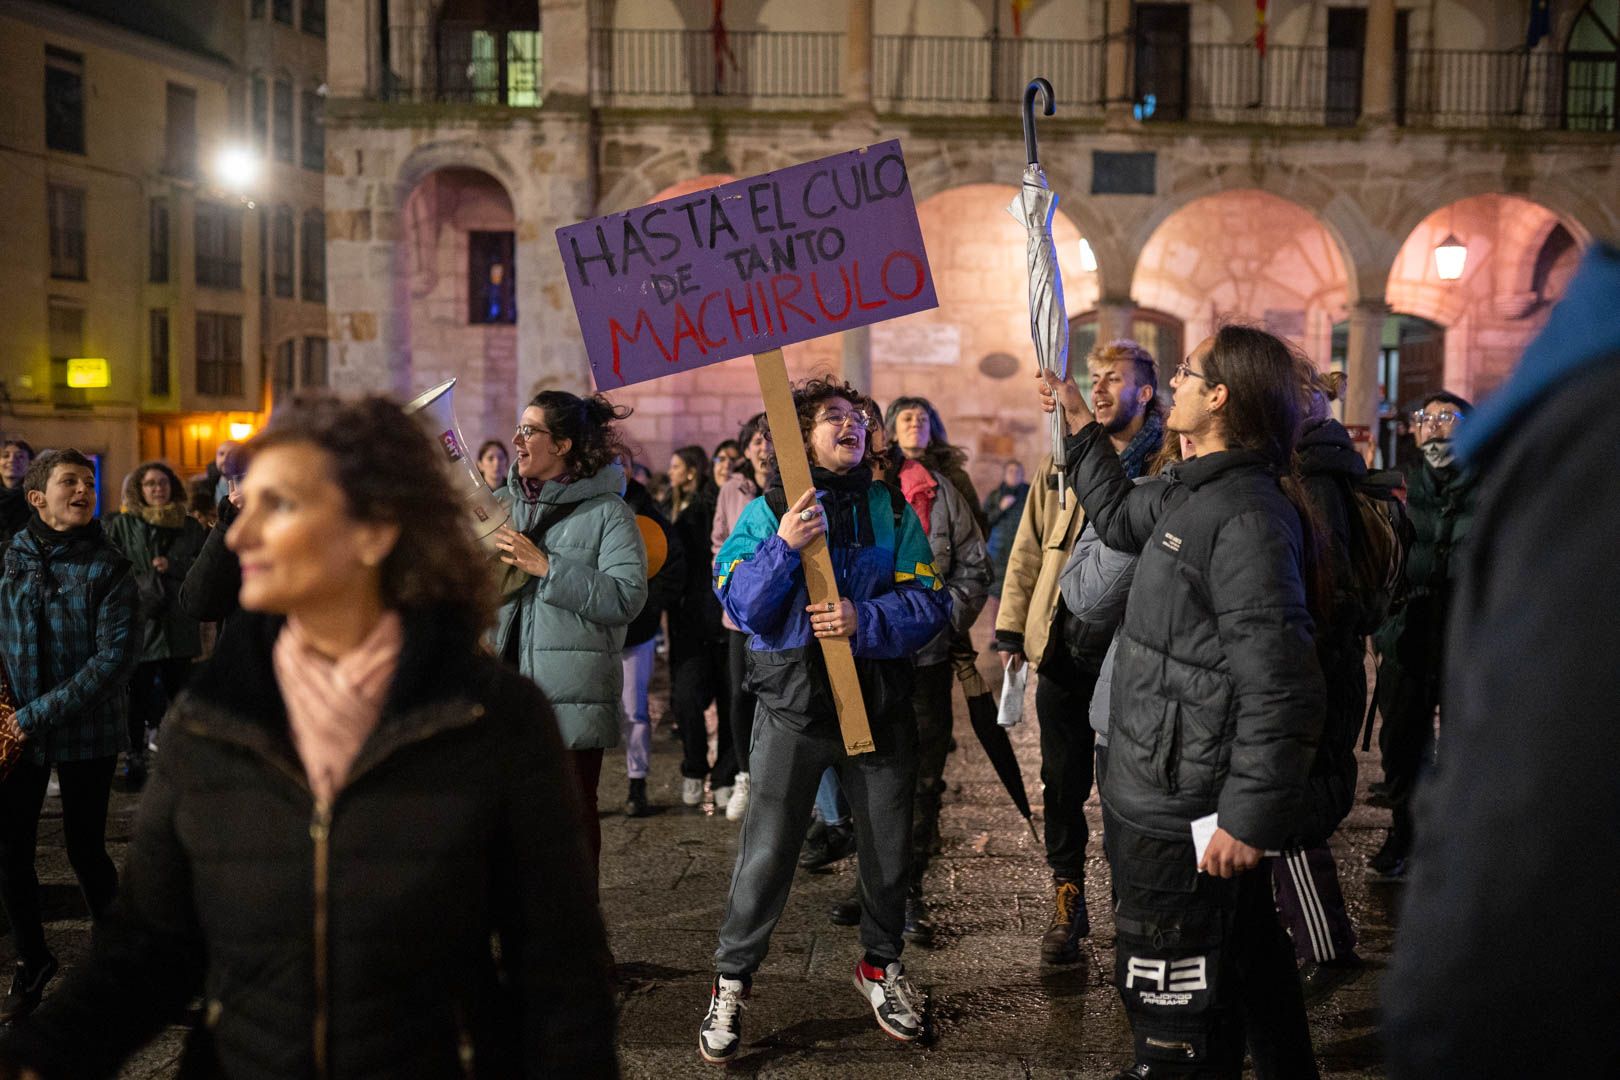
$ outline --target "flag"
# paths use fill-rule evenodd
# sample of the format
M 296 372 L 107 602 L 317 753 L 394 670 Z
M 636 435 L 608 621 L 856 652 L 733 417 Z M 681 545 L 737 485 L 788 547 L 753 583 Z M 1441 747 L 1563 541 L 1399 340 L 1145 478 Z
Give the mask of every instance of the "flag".
M 1526 50 L 1533 49 L 1550 31 L 1550 0 L 1531 0 L 1529 20 L 1526 37 Z
M 1258 54 L 1263 58 L 1266 52 L 1267 44 L 1267 0 L 1256 0 L 1256 14 L 1255 18 L 1256 26 L 1254 41 Z
M 724 0 L 713 0 L 713 16 L 711 24 L 711 35 L 714 60 L 714 93 L 719 94 L 725 93 L 725 69 L 728 60 L 733 71 L 737 70 L 739 66 L 735 55 L 730 46 L 728 33 L 724 20 Z
M 1033 0 L 1010 0 L 1014 36 L 1022 36 L 1022 21 L 1024 13 L 1033 5 Z

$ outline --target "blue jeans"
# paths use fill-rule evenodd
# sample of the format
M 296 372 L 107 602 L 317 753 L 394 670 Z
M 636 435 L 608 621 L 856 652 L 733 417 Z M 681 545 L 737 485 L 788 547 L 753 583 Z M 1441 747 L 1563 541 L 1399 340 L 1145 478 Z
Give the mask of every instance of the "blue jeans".
M 850 811 L 841 786 L 836 769 L 830 767 L 822 775 L 815 802 L 816 809 L 823 822 L 830 825 L 847 825 L 850 817 Z

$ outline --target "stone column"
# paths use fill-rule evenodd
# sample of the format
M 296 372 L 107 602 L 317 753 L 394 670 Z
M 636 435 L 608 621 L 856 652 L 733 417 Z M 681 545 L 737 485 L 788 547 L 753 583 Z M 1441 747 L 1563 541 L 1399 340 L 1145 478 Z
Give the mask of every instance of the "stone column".
M 1391 124 L 1394 114 L 1396 0 L 1369 0 L 1363 63 L 1362 122 L 1371 125 Z
M 1097 339 L 1100 344 L 1122 338 L 1133 337 L 1133 327 L 1136 304 L 1129 296 L 1121 297 L 1105 297 L 1100 299 L 1098 305 Z M 1169 361 L 1170 367 L 1182 358 L 1176 357 Z M 1071 357 L 1071 362 L 1083 361 L 1083 357 Z M 1166 358 L 1157 358 L 1163 365 Z
M 326 32 L 327 62 L 326 80 L 329 96 L 336 99 L 357 99 L 367 97 L 380 81 L 381 72 L 373 70 L 377 61 L 377 44 L 384 29 L 379 24 L 379 10 L 375 0 L 328 5 Z
M 542 100 L 547 104 L 565 104 L 572 98 L 583 104 L 589 92 L 589 10 L 586 0 L 539 0 L 542 32 L 541 37 L 542 60 L 541 79 Z
M 1130 34 L 1132 5 L 1130 0 L 1104 0 L 1104 32 L 1105 36 L 1104 57 L 1104 101 L 1107 118 L 1112 121 L 1124 121 L 1130 118 L 1133 92 L 1132 81 L 1132 42 Z
M 864 393 L 870 394 L 872 390 L 872 366 L 870 326 L 863 326 L 842 332 L 842 377 Z
M 848 0 L 848 24 L 845 42 L 845 57 L 843 69 L 843 90 L 846 107 L 852 111 L 873 112 L 873 0 Z
M 1371 429 L 1375 437 L 1380 396 L 1379 385 L 1379 364 L 1384 323 L 1390 309 L 1381 297 L 1357 302 L 1349 311 L 1346 362 L 1348 381 L 1343 404 L 1343 421 L 1346 426 L 1361 425 Z

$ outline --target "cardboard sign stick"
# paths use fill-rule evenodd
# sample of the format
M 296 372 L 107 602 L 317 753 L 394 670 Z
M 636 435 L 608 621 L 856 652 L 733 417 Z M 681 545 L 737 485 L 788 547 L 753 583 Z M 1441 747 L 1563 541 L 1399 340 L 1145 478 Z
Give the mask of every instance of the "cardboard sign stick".
M 808 456 L 799 431 L 799 425 L 781 349 L 775 349 L 753 356 L 773 440 L 774 450 L 789 506 L 812 485 Z M 872 752 L 874 748 L 854 661 L 850 637 L 818 638 L 826 665 L 847 755 Z M 825 534 L 816 538 L 800 552 L 811 603 L 822 605 L 840 600 Z

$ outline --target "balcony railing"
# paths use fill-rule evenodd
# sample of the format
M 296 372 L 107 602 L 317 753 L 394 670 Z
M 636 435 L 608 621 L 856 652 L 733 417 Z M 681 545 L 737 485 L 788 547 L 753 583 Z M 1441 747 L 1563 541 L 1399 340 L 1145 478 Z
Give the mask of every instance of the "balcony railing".
M 838 100 L 840 93 L 842 33 L 738 31 L 719 39 L 709 30 L 664 30 L 598 29 L 591 34 L 594 98 L 600 105 L 675 106 L 699 100 L 714 102 L 734 101 L 745 107 L 813 107 Z
M 1019 101 L 1029 78 L 1038 73 L 1051 79 L 1062 115 L 1101 115 L 1104 92 L 1102 42 L 991 36 L 959 37 L 878 35 L 874 40 L 874 99 L 880 108 L 901 112 L 931 112 L 956 114 L 1000 109 Z
M 1263 57 L 1251 45 L 1194 45 L 1138 51 L 1133 109 L 1144 122 L 1191 121 L 1225 124 L 1297 124 L 1338 126 L 1355 124 L 1360 117 L 1361 51 L 1308 47 L 1272 46 Z
M 1578 55 L 1508 51 L 1421 50 L 1407 53 L 1398 71 L 1397 114 L 1400 123 L 1415 128 L 1616 131 L 1615 63 L 1586 61 Z
M 541 38 L 538 29 L 487 28 L 448 22 L 431 27 L 393 27 L 389 36 L 388 66 L 381 95 L 387 100 L 524 107 L 540 105 Z

